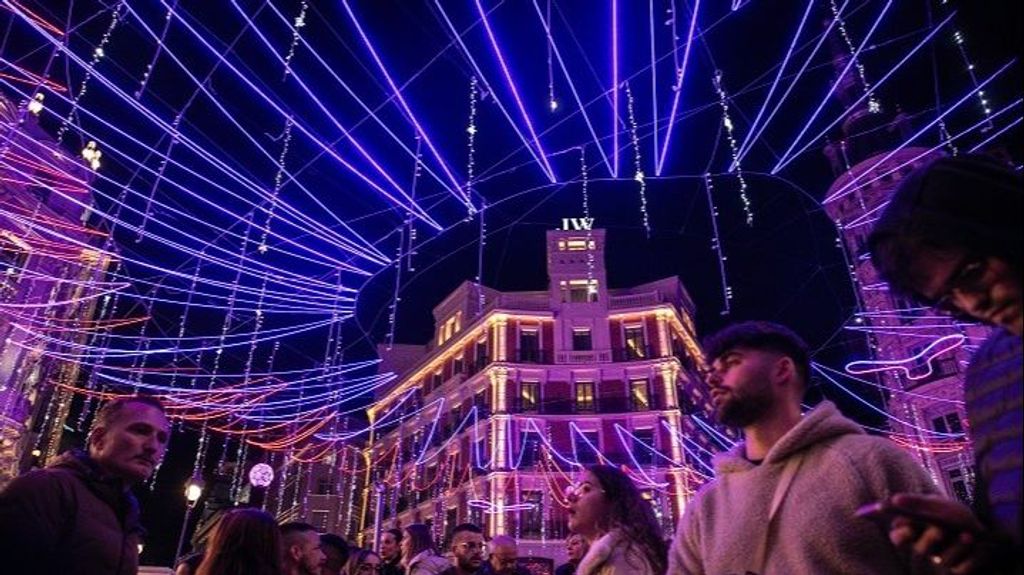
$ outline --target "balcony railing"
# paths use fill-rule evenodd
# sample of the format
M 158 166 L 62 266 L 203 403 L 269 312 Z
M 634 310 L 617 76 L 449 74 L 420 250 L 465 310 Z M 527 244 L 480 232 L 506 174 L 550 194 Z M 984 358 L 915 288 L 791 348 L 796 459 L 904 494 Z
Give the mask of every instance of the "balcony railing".
M 612 355 L 611 350 L 587 350 L 583 351 L 561 351 L 556 354 L 556 362 L 559 364 L 582 364 L 607 363 L 612 361 Z
M 513 361 L 517 363 L 546 364 L 552 364 L 552 352 L 549 350 L 533 349 L 517 349 Z
M 612 296 L 609 303 L 609 309 L 620 309 L 656 305 L 662 302 L 661 294 L 658 292 L 647 292 L 647 293 Z

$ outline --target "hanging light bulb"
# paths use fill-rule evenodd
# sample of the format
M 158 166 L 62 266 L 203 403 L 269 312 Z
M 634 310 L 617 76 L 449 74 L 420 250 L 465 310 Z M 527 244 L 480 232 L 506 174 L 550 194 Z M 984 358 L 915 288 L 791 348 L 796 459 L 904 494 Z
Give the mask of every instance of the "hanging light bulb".
M 29 102 L 27 107 L 28 111 L 35 115 L 39 115 L 43 108 L 43 101 L 45 96 L 41 93 L 37 93 Z
M 81 155 L 89 164 L 94 171 L 99 169 L 101 164 L 100 159 L 103 153 L 99 150 L 95 141 L 90 140 L 82 150 Z

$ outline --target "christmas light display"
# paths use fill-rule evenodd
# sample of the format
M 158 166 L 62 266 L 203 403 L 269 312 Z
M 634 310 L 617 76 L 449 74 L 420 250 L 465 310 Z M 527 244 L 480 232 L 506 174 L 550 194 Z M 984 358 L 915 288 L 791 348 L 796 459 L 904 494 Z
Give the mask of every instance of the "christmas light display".
M 488 373 L 488 400 L 426 393 L 375 361 L 352 352 L 376 337 L 388 352 L 401 351 L 401 335 L 419 311 L 408 308 L 433 265 L 475 250 L 473 306 L 464 311 L 466 340 L 490 341 L 491 363 L 513 364 L 519 316 L 470 328 L 499 304 L 483 281 L 509 273 L 489 258 L 497 241 L 531 214 L 553 222 L 580 214 L 549 213 L 544 201 L 581 191 L 583 221 L 608 218 L 608 229 L 635 228 L 656 239 L 689 224 L 652 211 L 678 197 L 708 199 L 706 263 L 718 268 L 693 271 L 721 281 L 722 316 L 744 307 L 747 281 L 743 257 L 754 214 L 749 185 L 757 184 L 758 227 L 801 225 L 829 209 L 858 301 L 840 331 L 865 342 L 866 350 L 841 368 L 815 363 L 825 390 L 850 396 L 887 420 L 878 430 L 921 458 L 939 483 L 950 468 L 970 477 L 968 428 L 942 427 L 962 415 L 962 400 L 930 383 L 962 377 L 964 362 L 982 339 L 971 326 L 898 302 L 866 267 L 871 257 L 856 243 L 886 204 L 870 195 L 943 150 L 981 152 L 1019 134 L 1021 98 L 1005 81 L 1016 62 L 971 60 L 962 23 L 953 11 L 910 31 L 890 0 L 857 17 L 848 0 L 787 6 L 779 41 L 754 49 L 776 51 L 754 65 L 718 56 L 735 47 L 729 26 L 765 9 L 751 2 L 670 4 L 613 2 L 585 13 L 555 0 L 522 4 L 423 2 L 425 36 L 398 47 L 391 34 L 409 17 L 343 0 L 334 13 L 304 0 L 287 10 L 232 1 L 213 28 L 204 6 L 119 0 L 90 15 L 91 27 L 76 13 L 62 17 L 7 0 L 1 13 L 20 42 L 35 42 L 37 59 L 0 49 L 0 354 L 0 387 L 40 400 L 29 411 L 40 464 L 55 455 L 65 430 L 85 432 L 102 401 L 141 392 L 161 397 L 176 428 L 172 450 L 188 450 L 194 473 L 231 464 L 229 492 L 240 499 L 246 479 L 269 489 L 269 507 L 280 513 L 309 511 L 317 467 L 324 464 L 348 535 L 365 528 L 367 483 L 378 482 L 389 520 L 417 505 L 440 536 L 449 520 L 447 495 L 457 490 L 489 526 L 554 544 L 568 485 L 587 461 L 616 462 L 651 497 L 666 522 L 712 472 L 710 457 L 736 440 L 711 423 L 699 397 L 673 398 L 664 410 L 674 417 L 600 428 L 585 416 L 561 430 L 548 419 L 516 411 L 521 375 Z M 924 49 L 949 51 L 967 72 L 933 108 L 908 110 L 914 128 L 904 133 L 885 125 L 897 142 L 858 166 L 847 126 L 864 111 L 880 119 L 902 102 L 894 87 L 921 73 Z M 798 225 L 761 214 L 761 186 L 797 189 L 817 201 Z M 792 167 L 832 144 L 846 169 L 825 196 L 803 190 L 817 184 Z M 682 363 L 644 375 L 665 400 L 689 383 Z M 681 349 L 699 358 L 693 321 L 657 317 L 647 330 L 677 330 Z M 590 296 L 597 297 L 598 263 L 589 249 L 580 259 Z M 742 224 L 726 198 L 713 186 L 737 180 Z M 374 296 L 382 280 L 380 320 L 362 326 Z M 21 400 L 5 394 L 0 412 L 6 418 Z M 527 516 L 541 519 L 536 535 L 523 532 Z M 641 210 L 619 209 L 618 198 L 634 198 Z M 388 439 L 369 455 L 354 446 Z M 469 240 L 454 249 L 445 242 L 463 232 Z M 596 237 L 589 227 L 578 231 L 590 246 Z M 517 202 L 539 199 L 525 214 Z M 678 344 L 663 340 L 666 356 Z M 389 393 L 390 403 L 369 405 Z

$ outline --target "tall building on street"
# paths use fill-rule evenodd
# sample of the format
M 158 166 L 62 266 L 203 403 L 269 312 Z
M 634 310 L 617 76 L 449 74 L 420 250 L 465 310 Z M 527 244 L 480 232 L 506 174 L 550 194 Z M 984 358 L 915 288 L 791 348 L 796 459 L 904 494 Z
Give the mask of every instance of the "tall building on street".
M 469 521 L 482 526 L 488 536 L 507 533 L 520 541 L 520 555 L 562 560 L 567 532 L 564 489 L 584 465 L 601 462 L 623 466 L 642 488 L 667 533 L 671 533 L 689 497 L 710 473 L 706 466 L 718 432 L 707 423 L 711 407 L 699 374 L 702 360 L 693 323 L 694 305 L 681 282 L 673 277 L 629 288 L 609 289 L 604 258 L 604 229 L 547 231 L 548 290 L 527 292 L 502 292 L 470 282 L 463 283 L 433 309 L 437 332 L 429 344 L 381 346 L 382 370 L 399 373 L 397 381 L 382 392 L 368 411 L 373 430 L 363 455 L 368 463 L 361 528 L 362 543 L 370 544 L 382 529 L 418 522 L 430 524 L 440 542 L 457 523 Z
M 860 308 L 846 328 L 863 338 L 864 356 L 849 363 L 842 373 L 824 375 L 837 378 L 854 377 L 881 387 L 889 420 L 890 437 L 919 458 L 941 490 L 969 503 L 973 488 L 973 453 L 970 446 L 963 402 L 964 370 L 974 350 L 987 337 L 988 329 L 972 323 L 962 323 L 891 293 L 872 264 L 866 243 L 874 222 L 905 175 L 945 151 L 904 145 L 912 133 L 909 120 L 904 114 L 888 112 L 870 97 L 848 115 L 835 139 L 825 150 L 837 177 L 824 196 L 823 207 L 837 226 Z M 836 95 L 846 109 L 854 105 L 864 89 L 851 72 L 841 79 Z M 848 59 L 836 57 L 835 69 L 843 70 Z

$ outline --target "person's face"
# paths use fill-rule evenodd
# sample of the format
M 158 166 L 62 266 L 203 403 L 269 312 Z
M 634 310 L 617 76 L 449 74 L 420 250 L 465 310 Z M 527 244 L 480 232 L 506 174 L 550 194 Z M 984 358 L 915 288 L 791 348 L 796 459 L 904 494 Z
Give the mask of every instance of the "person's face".
M 1003 328 L 1017 335 L 1021 335 L 1024 324 L 1024 313 L 1022 309 L 1022 286 L 1021 271 L 1012 267 L 1004 260 L 993 257 L 977 257 L 963 251 L 941 252 L 926 252 L 913 263 L 914 275 L 920 279 L 915 289 L 921 298 L 941 310 L 969 316 L 982 322 Z
M 408 561 L 412 559 L 411 552 L 412 538 L 408 531 L 403 531 L 403 538 L 400 544 L 401 553 L 403 557 L 403 561 Z
M 122 407 L 111 424 L 105 427 L 98 427 L 93 430 L 90 440 L 90 455 L 105 473 L 122 479 L 130 483 L 138 483 L 148 478 L 164 456 L 170 433 L 167 418 L 159 409 L 143 403 L 131 402 Z
M 358 566 L 356 571 L 357 575 L 378 575 L 381 563 L 381 559 L 375 554 L 368 554 Z
M 321 548 L 320 537 L 316 532 L 310 531 L 301 533 L 297 541 L 288 548 L 288 555 L 291 562 L 297 566 L 300 573 L 304 575 L 319 575 L 326 558 L 325 554 Z
M 773 393 L 773 373 L 780 358 L 777 353 L 741 348 L 734 348 L 723 353 L 712 362 L 707 378 L 707 382 L 711 389 L 711 398 L 717 421 L 724 425 L 742 428 L 750 425 L 758 421 L 775 407 L 775 397 Z
M 584 541 L 580 535 L 573 535 L 566 541 L 566 548 L 568 560 L 574 563 L 578 563 L 582 558 L 585 553 Z
M 382 536 L 380 548 L 381 555 L 385 560 L 392 561 L 396 557 L 400 550 L 399 545 L 394 535 L 390 532 L 386 532 Z
M 459 569 L 466 572 L 476 572 L 481 566 L 483 562 L 483 552 L 484 542 L 482 534 L 463 531 L 457 534 L 454 539 L 452 545 L 452 551 Z
M 516 572 L 517 558 L 517 549 L 509 545 L 503 545 L 495 548 L 490 555 L 490 561 L 493 571 L 497 574 L 512 574 Z
M 327 545 L 320 548 L 325 557 L 320 570 L 320 575 L 340 575 L 344 564 L 342 552 L 333 546 Z
M 594 534 L 602 523 L 610 509 L 610 505 L 598 479 L 589 470 L 580 475 L 579 481 L 567 490 L 568 508 L 569 517 L 568 524 L 570 530 L 585 534 L 587 533 Z

